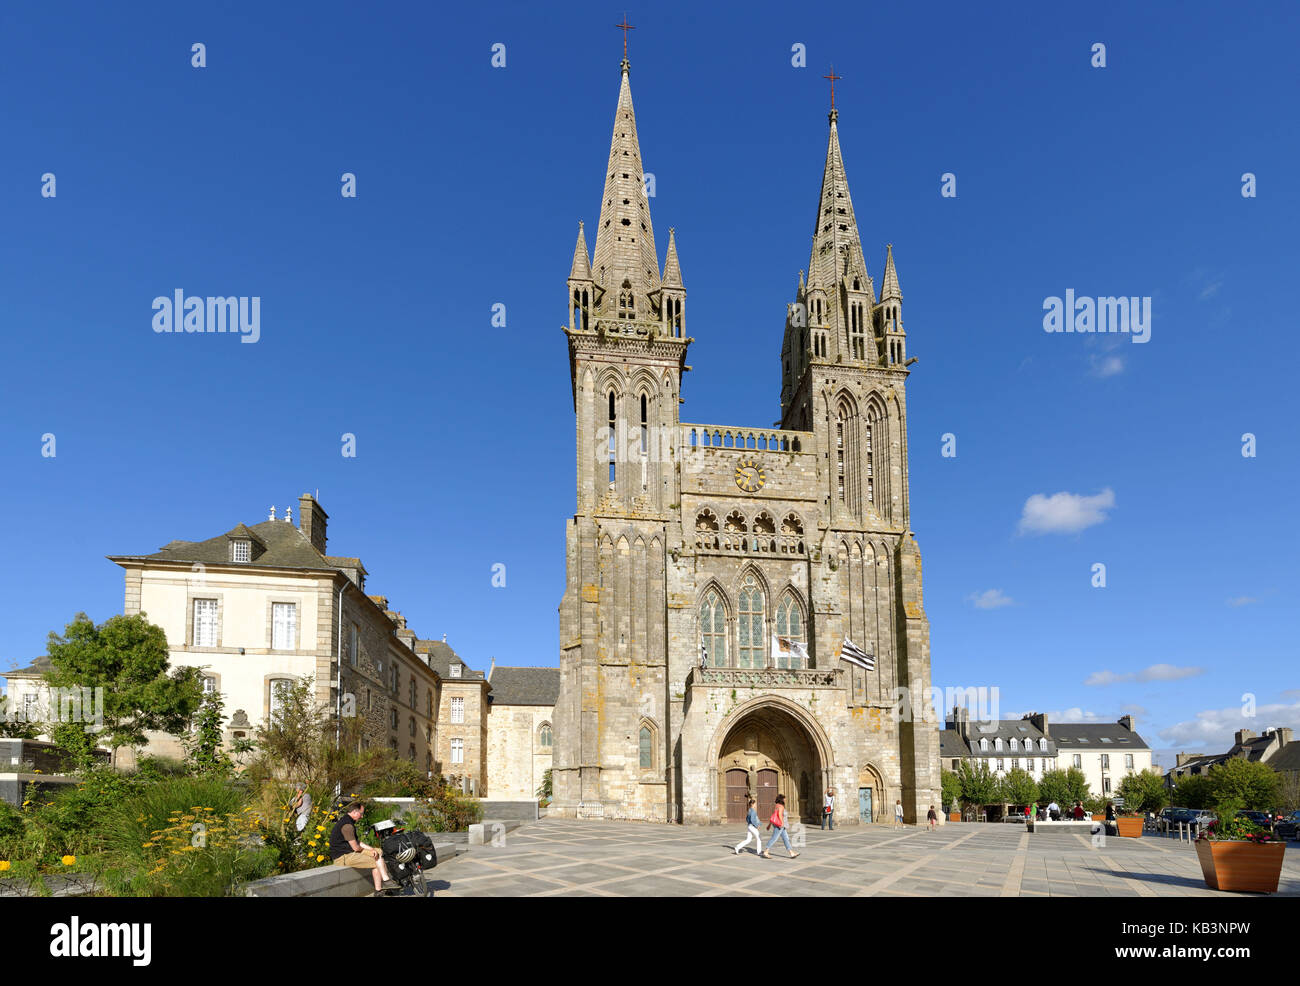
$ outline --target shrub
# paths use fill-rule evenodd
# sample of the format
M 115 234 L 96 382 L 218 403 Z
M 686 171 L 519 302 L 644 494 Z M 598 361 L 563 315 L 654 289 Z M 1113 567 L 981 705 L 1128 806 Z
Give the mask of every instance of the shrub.
M 236 892 L 241 883 L 271 873 L 274 867 L 274 854 L 262 845 L 252 807 L 243 805 L 243 792 L 218 777 L 182 777 L 157 780 L 110 810 L 104 820 L 104 851 L 98 867 L 110 892 L 148 896 L 221 896 Z

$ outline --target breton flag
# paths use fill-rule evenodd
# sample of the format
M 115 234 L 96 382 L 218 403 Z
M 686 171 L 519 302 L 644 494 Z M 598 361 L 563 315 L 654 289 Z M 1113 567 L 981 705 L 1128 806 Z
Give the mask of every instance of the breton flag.
M 809 659 L 806 644 L 784 637 L 773 635 L 771 657 L 774 666 L 790 668 L 799 667 L 806 667 Z
M 864 652 L 850 641 L 846 635 L 841 648 L 840 657 L 867 670 L 874 670 L 874 657 Z

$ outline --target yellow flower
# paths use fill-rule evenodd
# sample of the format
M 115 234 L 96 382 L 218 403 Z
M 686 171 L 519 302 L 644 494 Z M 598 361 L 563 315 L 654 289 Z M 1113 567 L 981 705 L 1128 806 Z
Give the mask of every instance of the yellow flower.
M 0 872 L 6 871 L 11 868 L 11 863 L 7 860 L 0 860 Z
M 72 855 L 65 855 L 60 859 L 64 866 L 70 866 L 76 864 L 76 857 Z
M 317 855 L 316 859 L 319 863 L 319 861 L 323 861 L 326 857 L 323 855 Z

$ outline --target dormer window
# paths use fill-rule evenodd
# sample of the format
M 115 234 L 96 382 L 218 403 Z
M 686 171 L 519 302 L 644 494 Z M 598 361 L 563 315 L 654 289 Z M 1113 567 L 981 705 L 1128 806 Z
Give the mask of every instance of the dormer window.
M 451 664 L 449 667 L 449 673 L 451 678 L 461 678 L 462 666 L 458 664 Z
M 231 542 L 231 561 L 238 563 L 247 563 L 251 561 L 251 541 L 247 539 L 233 539 Z

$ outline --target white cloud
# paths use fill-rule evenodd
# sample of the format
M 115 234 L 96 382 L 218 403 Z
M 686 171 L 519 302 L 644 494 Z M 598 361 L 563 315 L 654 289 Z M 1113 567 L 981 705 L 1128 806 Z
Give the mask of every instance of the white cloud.
M 1163 663 L 1153 665 L 1136 672 L 1125 672 L 1119 673 L 1106 670 L 1095 672 L 1088 676 L 1084 684 L 1090 686 L 1103 686 L 1123 682 L 1136 681 L 1140 682 L 1161 681 L 1175 681 L 1204 674 L 1204 669 L 1196 666 L 1182 667 Z
M 1075 533 L 1105 521 L 1107 517 L 1105 511 L 1115 506 L 1115 496 L 1111 489 L 1107 488 L 1092 497 L 1062 491 L 1053 495 L 1035 494 L 1029 497 L 1024 505 L 1019 527 L 1020 533 Z
M 1014 600 L 1006 595 L 999 589 L 990 589 L 980 593 L 973 594 L 967 598 L 979 609 L 994 609 L 1015 604 Z
M 1200 293 L 1200 299 L 1205 300 L 1216 295 L 1224 283 L 1222 279 L 1218 279 L 1204 286 Z
M 1227 599 L 1227 605 L 1236 608 L 1258 602 L 1258 598 L 1246 596 L 1240 596 Z
M 1200 711 L 1194 719 L 1183 721 L 1158 732 L 1164 742 L 1185 752 L 1222 753 L 1232 746 L 1237 729 L 1246 729 L 1258 734 L 1271 727 L 1289 727 L 1300 731 L 1300 700 L 1292 704 L 1278 703 L 1257 706 L 1254 716 L 1246 716 L 1241 705 L 1235 705 L 1228 708 Z
M 1105 378 L 1122 373 L 1125 368 L 1124 358 L 1119 355 L 1110 355 L 1103 358 L 1091 357 L 1092 371 L 1096 376 Z

